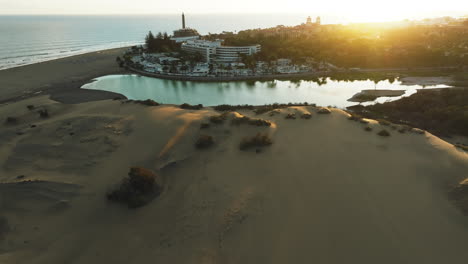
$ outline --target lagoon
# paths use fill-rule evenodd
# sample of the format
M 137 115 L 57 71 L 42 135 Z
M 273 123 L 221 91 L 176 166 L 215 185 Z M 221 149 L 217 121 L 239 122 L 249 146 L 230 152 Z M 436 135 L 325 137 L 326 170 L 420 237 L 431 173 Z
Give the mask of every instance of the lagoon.
M 314 103 L 321 106 L 331 106 L 342 108 L 358 104 L 347 100 L 360 91 L 371 89 L 406 90 L 402 96 L 394 97 L 380 97 L 372 102 L 363 103 L 364 105 L 389 101 L 397 100 L 404 96 L 408 96 L 414 93 L 419 89 L 446 88 L 450 86 L 440 84 L 428 86 L 416 85 L 405 85 L 398 79 L 394 81 L 386 80 L 375 83 L 370 80 L 340 81 L 324 77 L 316 80 L 288 81 L 284 80 L 262 81 L 211 82 L 168 80 L 136 75 L 111 75 L 98 78 L 81 87 L 84 89 L 103 90 L 122 94 L 129 99 L 136 100 L 151 99 L 163 104 L 180 104 L 184 103 L 195 104 L 202 104 L 206 106 L 211 106 L 225 104 L 237 105 L 241 104 L 258 105 L 277 103 Z

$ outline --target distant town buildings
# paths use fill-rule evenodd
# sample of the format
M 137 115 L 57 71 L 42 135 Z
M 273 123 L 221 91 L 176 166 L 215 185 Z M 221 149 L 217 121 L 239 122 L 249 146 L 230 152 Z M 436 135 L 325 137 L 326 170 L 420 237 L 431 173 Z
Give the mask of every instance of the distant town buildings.
M 305 25 L 310 26 L 317 26 L 321 25 L 321 19 L 319 15 L 316 19 L 316 22 L 314 23 L 313 24 L 312 19 L 309 15 L 309 17 L 307 17 Z

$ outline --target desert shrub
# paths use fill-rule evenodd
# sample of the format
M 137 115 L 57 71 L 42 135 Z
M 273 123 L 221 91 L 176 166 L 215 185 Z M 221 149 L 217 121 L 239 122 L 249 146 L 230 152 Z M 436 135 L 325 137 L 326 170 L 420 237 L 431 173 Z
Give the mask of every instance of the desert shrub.
M 371 127 L 367 126 L 364 128 L 364 130 L 369 132 L 373 130 Z
M 129 172 L 127 177 L 123 179 L 123 180 L 116 190 L 111 191 L 106 194 L 108 200 L 125 204 L 130 208 L 135 208 L 140 207 L 148 203 L 162 192 L 162 184 L 157 174 L 147 169 L 138 167 L 132 167 Z
M 210 127 L 210 124 L 208 123 L 201 123 L 200 125 L 200 129 L 206 129 Z
M 285 117 L 285 119 L 296 119 L 296 115 L 292 113 L 288 113 Z
M 408 97 L 404 97 L 398 100 L 381 104 L 379 103 L 367 106 L 359 106 L 347 107 L 371 119 L 376 119 L 383 118 L 395 123 L 411 125 L 413 127 L 419 127 L 439 136 L 448 136 L 455 135 L 468 136 L 468 89 L 456 89 L 426 90 L 414 94 Z
M 249 125 L 262 126 L 269 126 L 267 127 L 271 126 L 271 122 L 268 121 L 263 119 L 250 119 L 248 122 Z
M 455 144 L 454 146 L 458 148 L 468 152 L 468 145 L 460 144 Z
M 245 124 L 249 122 L 250 120 L 250 118 L 246 116 L 242 116 L 238 117 L 234 117 L 231 121 L 231 124 L 236 125 Z
M 14 124 L 18 123 L 18 118 L 14 117 L 8 117 L 5 119 L 5 123 L 8 124 Z
M 313 116 L 309 113 L 305 113 L 301 115 L 301 118 L 304 119 L 309 119 Z
M 261 114 L 272 111 L 272 110 L 290 107 L 293 106 L 306 106 L 310 104 L 306 103 L 295 103 L 281 104 L 275 103 L 273 104 L 260 106 L 256 106 L 255 109 L 255 113 L 257 114 Z
M 49 113 L 47 109 L 42 109 L 38 111 L 40 117 L 43 118 L 47 118 L 49 117 Z
M 235 111 L 233 106 L 225 104 L 221 105 L 215 106 L 212 108 L 217 111 Z
M 391 126 L 392 124 L 392 123 L 386 120 L 382 119 L 379 119 L 377 120 L 380 125 L 387 126 Z
M 412 128 L 410 126 L 406 125 L 400 125 L 398 129 L 398 132 L 403 134 L 404 133 L 405 133 L 412 130 Z
M 132 101 L 135 103 L 144 105 L 149 106 L 157 106 L 161 105 L 157 102 L 153 100 L 149 99 L 145 100 L 138 100 Z
M 35 108 L 34 105 L 27 105 L 27 109 L 29 110 L 33 110 Z
M 246 150 L 250 148 L 257 147 L 269 146 L 273 143 L 271 138 L 266 134 L 261 133 L 257 133 L 254 137 L 249 137 L 242 139 L 239 146 L 241 150 Z
M 354 113 L 350 113 L 350 117 L 349 115 L 348 120 L 354 121 L 358 121 L 362 120 L 363 117 L 361 115 Z
M 250 105 L 234 105 L 222 104 L 224 105 L 219 105 L 214 107 L 214 110 L 219 111 L 235 111 L 245 109 L 249 110 L 253 110 L 254 108 L 254 106 Z
M 221 114 L 219 115 L 212 116 L 209 118 L 210 122 L 211 122 L 215 124 L 219 124 L 223 123 L 226 119 L 227 118 L 226 114 Z
M 207 148 L 213 145 L 214 144 L 214 140 L 212 136 L 206 135 L 200 135 L 198 139 L 195 144 L 196 148 L 201 149 Z
M 320 114 L 331 114 L 331 110 L 329 109 L 324 107 L 320 107 L 319 109 L 318 107 L 317 113 Z
M 180 104 L 180 108 L 184 109 L 195 110 L 199 110 L 203 108 L 203 105 L 201 104 L 196 105 L 192 105 L 185 103 L 181 105 Z
M 246 116 L 242 116 L 240 117 L 236 117 L 232 119 L 231 123 L 234 125 L 246 124 L 250 125 L 259 126 L 271 126 L 271 122 L 266 120 L 262 119 L 251 118 Z
M 227 104 L 215 106 L 214 109 L 217 111 L 227 111 L 248 110 L 254 110 L 256 114 L 262 114 L 273 110 L 276 109 L 284 108 L 292 106 L 305 106 L 310 105 L 315 106 L 315 104 L 301 103 L 293 103 L 283 104 L 273 103 L 275 104 L 263 105 L 259 106 L 245 105 L 227 105 Z
M 385 130 L 382 130 L 376 134 L 380 135 L 378 136 L 386 137 L 390 136 L 390 134 L 387 130 L 383 129 Z
M 284 104 L 276 104 L 275 102 L 275 104 L 259 106 L 256 107 L 254 111 L 255 111 L 256 114 L 262 114 L 276 109 L 285 108 L 289 106 L 290 105 Z
M 409 130 L 413 133 L 420 134 L 422 135 L 425 134 L 425 131 L 418 128 L 411 128 L 411 130 Z

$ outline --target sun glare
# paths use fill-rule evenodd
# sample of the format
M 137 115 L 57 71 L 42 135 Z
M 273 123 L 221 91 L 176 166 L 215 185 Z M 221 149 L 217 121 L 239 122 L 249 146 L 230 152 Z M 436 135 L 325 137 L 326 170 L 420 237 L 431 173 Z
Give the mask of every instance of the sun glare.
M 400 21 L 406 19 L 421 19 L 429 17 L 456 16 L 468 15 L 468 1 L 453 0 L 437 1 L 413 0 L 394 0 L 390 1 L 358 0 L 351 1 L 341 0 L 312 1 L 308 0 L 291 0 L 287 1 L 271 0 L 238 0 L 233 4 L 227 1 L 201 0 L 195 2 L 187 0 L 172 1 L 154 0 L 136 0 L 132 1 L 120 0 L 73 0 L 67 1 L 45 0 L 18 0 L 13 3 L 7 0 L 0 0 L 0 13 L 9 14 L 169 14 L 174 14 L 182 12 L 193 14 L 252 13 L 268 13 L 277 14 L 282 13 L 320 15 L 322 18 L 333 17 L 333 21 L 338 21 L 345 23 Z

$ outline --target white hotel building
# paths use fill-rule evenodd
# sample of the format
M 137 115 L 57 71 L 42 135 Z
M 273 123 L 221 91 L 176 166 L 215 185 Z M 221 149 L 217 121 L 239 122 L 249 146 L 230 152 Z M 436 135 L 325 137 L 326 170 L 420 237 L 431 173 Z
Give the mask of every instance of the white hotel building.
M 213 62 L 224 63 L 239 62 L 241 54 L 249 55 L 253 55 L 261 50 L 261 45 L 241 46 L 222 46 L 221 41 L 194 40 L 188 40 L 181 45 L 182 50 L 193 53 L 197 52 L 201 54 L 206 62 L 210 63 Z

